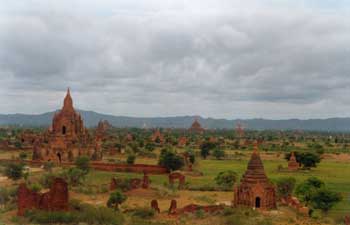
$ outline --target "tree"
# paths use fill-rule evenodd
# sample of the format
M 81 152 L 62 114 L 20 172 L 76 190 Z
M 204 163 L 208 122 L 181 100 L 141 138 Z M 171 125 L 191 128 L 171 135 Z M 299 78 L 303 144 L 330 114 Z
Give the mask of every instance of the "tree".
M 216 146 L 216 144 L 208 141 L 207 141 L 203 143 L 202 143 L 200 147 L 201 151 L 201 155 L 205 160 L 207 156 L 210 155 L 210 151 L 214 149 Z
M 11 164 L 7 164 L 7 165 L 4 172 L 5 176 L 6 176 L 11 179 L 17 181 L 15 180 L 19 180 L 23 175 L 24 166 L 23 164 L 13 163 L 9 163 Z
M 119 205 L 123 203 L 125 200 L 126 202 L 127 196 L 123 194 L 123 193 L 119 191 L 116 191 L 111 193 L 109 198 L 107 202 L 107 207 L 111 208 L 115 208 L 113 209 L 117 210 L 119 209 Z
M 75 164 L 77 168 L 81 170 L 86 174 L 89 172 L 90 168 L 90 161 L 89 157 L 85 156 L 81 156 L 79 157 L 75 160 Z
M 310 201 L 313 208 L 322 210 L 322 212 L 326 214 L 333 206 L 342 200 L 342 196 L 338 193 L 332 191 L 326 188 L 320 188 L 311 195 L 311 197 Z
M 298 185 L 295 192 L 299 199 L 308 204 L 310 201 L 313 193 L 324 186 L 324 182 L 321 180 L 315 177 L 311 177 L 306 180 Z
M 82 180 L 85 178 L 86 172 L 78 168 L 70 168 L 66 171 L 65 171 L 63 175 L 68 181 L 72 186 L 76 186 L 82 183 Z
M 166 167 L 167 169 L 171 171 L 173 170 L 177 170 L 184 166 L 184 161 L 182 157 L 177 155 L 172 151 L 171 150 L 163 149 L 161 152 L 159 159 L 159 165 Z
M 224 158 L 225 154 L 224 150 L 217 148 L 216 147 L 213 151 L 213 153 L 212 153 L 215 158 L 219 160 L 220 159 Z
M 136 157 L 134 154 L 130 154 L 129 156 L 128 154 L 127 161 L 126 159 L 127 164 L 132 165 L 130 164 L 134 164 Z
M 300 163 L 302 164 L 304 168 L 309 169 L 312 167 L 316 167 L 318 165 L 316 164 L 320 162 L 320 156 L 317 154 L 312 153 L 308 152 L 307 153 L 303 153 L 301 159 Z
M 296 183 L 296 179 L 292 177 L 282 177 L 284 178 L 280 178 L 276 183 L 277 187 L 277 195 L 280 197 L 288 197 L 292 195 Z
M 232 188 L 234 184 L 237 180 L 237 173 L 231 170 L 227 170 L 227 171 L 220 172 L 215 178 L 215 180 L 216 184 L 222 187 L 227 188 Z

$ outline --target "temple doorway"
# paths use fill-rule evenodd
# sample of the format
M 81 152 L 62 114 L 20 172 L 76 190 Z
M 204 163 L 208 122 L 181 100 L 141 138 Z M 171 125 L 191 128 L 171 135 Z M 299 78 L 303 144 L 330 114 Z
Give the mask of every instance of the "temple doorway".
M 255 202 L 255 208 L 260 208 L 261 201 L 260 197 L 256 197 Z
M 57 152 L 59 153 L 56 154 L 60 163 L 61 163 L 61 153 Z
M 62 134 L 65 135 L 66 133 L 66 127 L 64 125 L 62 128 Z

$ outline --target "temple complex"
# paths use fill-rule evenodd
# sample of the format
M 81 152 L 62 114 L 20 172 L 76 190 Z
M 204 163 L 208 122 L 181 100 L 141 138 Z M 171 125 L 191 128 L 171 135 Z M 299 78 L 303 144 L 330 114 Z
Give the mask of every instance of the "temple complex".
M 201 125 L 198 121 L 196 117 L 195 121 L 194 121 L 189 129 L 190 132 L 195 133 L 203 133 L 204 131 L 204 130 L 201 126 Z
M 256 144 L 254 151 L 248 164 L 247 169 L 240 182 L 240 185 L 235 187 L 234 192 L 234 206 L 245 206 L 265 210 L 272 209 L 276 209 L 276 191 L 275 187 L 268 179 L 265 173 L 263 165 Z
M 76 157 L 84 155 L 88 156 L 93 160 L 100 160 L 102 157 L 101 144 L 98 138 L 93 137 L 84 126 L 83 120 L 80 114 L 76 112 L 73 106 L 73 101 L 70 94 L 70 90 L 68 88 L 62 109 L 54 115 L 52 125 L 41 138 L 35 140 L 33 154 L 33 160 L 38 160 L 60 162 L 74 161 Z
M 288 170 L 293 171 L 295 171 L 299 169 L 299 164 L 296 159 L 294 152 L 292 152 L 288 163 Z

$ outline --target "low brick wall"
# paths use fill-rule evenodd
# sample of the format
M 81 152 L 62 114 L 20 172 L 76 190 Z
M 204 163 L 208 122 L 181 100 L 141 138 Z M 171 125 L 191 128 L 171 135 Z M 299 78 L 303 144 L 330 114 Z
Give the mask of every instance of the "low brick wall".
M 104 171 L 119 172 L 125 172 L 142 173 L 144 172 L 150 174 L 164 174 L 168 173 L 167 169 L 164 167 L 156 165 L 136 164 L 129 165 L 127 164 L 115 164 L 109 163 L 95 162 L 91 162 L 90 164 L 91 168 L 98 170 Z M 31 165 L 35 166 L 39 166 L 43 165 L 44 162 L 40 161 L 26 160 L 21 161 L 21 160 L 4 159 L 0 159 L 0 163 L 3 162 L 3 163 L 10 162 L 24 162 Z M 68 162 L 64 162 L 56 165 L 60 166 L 74 166 L 74 163 Z

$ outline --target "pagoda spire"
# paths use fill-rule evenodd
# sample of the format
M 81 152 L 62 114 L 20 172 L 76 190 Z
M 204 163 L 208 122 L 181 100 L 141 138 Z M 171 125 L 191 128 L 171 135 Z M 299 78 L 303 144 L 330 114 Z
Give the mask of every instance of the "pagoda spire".
M 70 93 L 70 89 L 68 86 L 66 95 L 64 99 L 64 101 L 63 110 L 74 111 L 73 105 L 73 101 L 71 96 Z

